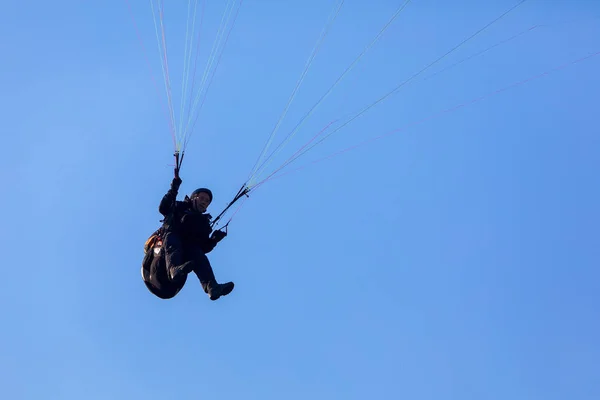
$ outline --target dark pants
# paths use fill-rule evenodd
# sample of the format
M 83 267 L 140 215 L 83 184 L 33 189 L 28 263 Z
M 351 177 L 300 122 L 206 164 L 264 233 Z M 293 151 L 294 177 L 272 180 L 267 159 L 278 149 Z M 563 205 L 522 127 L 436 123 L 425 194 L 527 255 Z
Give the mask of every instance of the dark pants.
M 197 276 L 206 291 L 207 284 L 216 281 L 215 276 L 209 260 L 204 251 L 196 246 L 186 245 L 175 232 L 168 232 L 164 235 L 163 244 L 165 253 L 166 271 L 168 271 L 172 268 L 183 264 L 188 261 L 192 261 L 191 266 L 192 270 Z

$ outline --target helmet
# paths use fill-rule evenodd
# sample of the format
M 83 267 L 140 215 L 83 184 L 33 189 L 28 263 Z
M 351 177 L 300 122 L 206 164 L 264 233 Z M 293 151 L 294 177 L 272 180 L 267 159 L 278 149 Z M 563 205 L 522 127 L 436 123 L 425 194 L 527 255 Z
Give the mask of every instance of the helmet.
M 209 189 L 205 188 L 200 188 L 195 190 L 191 193 L 190 198 L 191 199 L 193 200 L 197 195 L 201 193 L 207 193 L 212 203 L 213 197 L 212 193 Z

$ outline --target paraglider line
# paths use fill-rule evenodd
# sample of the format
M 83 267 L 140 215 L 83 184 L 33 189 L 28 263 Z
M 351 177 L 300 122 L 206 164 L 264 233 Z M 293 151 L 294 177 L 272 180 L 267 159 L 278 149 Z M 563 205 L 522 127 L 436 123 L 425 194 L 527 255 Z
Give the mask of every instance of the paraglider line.
M 151 77 L 158 95 L 160 98 L 160 90 L 157 82 L 152 70 L 151 64 L 149 59 L 148 54 L 146 49 L 134 15 L 129 0 L 124 0 L 127 4 L 134 27 L 140 44 L 146 60 Z M 169 112 L 164 103 L 161 103 L 165 112 L 165 116 L 166 116 L 170 126 L 173 142 L 174 148 L 176 145 L 176 139 L 175 132 L 171 123 L 170 124 Z
M 291 163 L 311 149 L 323 142 L 326 139 L 361 116 L 369 110 L 386 99 L 387 98 L 395 93 L 401 88 L 446 57 L 452 53 L 495 23 L 504 17 L 512 11 L 528 0 L 523 0 L 516 5 L 512 7 L 477 31 L 441 56 L 429 64 L 387 93 L 363 109 L 339 127 L 324 137 L 283 166 L 285 166 Z
M 248 194 L 261 186 L 281 169 L 278 169 L 262 181 L 254 185 L 245 185 L 245 190 L 243 194 L 249 197 Z M 233 204 L 240 197 L 241 189 L 234 199 L 221 213 L 213 223 L 214 225 L 220 219 Z M 337 121 L 332 121 L 325 127 L 320 131 L 308 142 L 301 148 L 297 152 L 301 151 L 304 147 L 308 145 L 315 139 L 323 133 L 331 125 Z M 238 207 L 225 226 L 229 224 L 245 203 L 246 199 L 244 199 L 242 203 Z M 290 157 L 291 159 L 295 154 Z
M 517 38 L 520 36 L 532 31 L 535 29 L 545 25 L 535 25 L 525 30 L 515 34 L 508 38 L 494 44 L 480 51 L 450 65 L 434 73 L 433 73 L 422 79 L 422 81 L 428 80 L 442 73 L 463 63 L 468 61 L 489 51 L 499 46 Z M 279 168 L 275 172 L 279 171 L 285 167 L 285 163 L 289 163 L 287 162 L 294 157 L 292 156 Z M 313 137 L 308 143 L 312 142 L 315 138 Z M 307 143 L 301 148 L 304 148 L 309 144 Z M 273 174 L 269 175 L 272 176 Z M 316 135 L 319 136 L 319 134 Z
M 154 26 L 158 50 L 161 61 L 161 66 L 167 99 L 167 103 L 169 107 L 169 115 L 168 119 L 174 134 L 175 138 L 175 142 L 174 147 L 177 151 L 177 133 L 174 118 L 173 110 L 169 94 L 169 86 L 168 77 L 165 68 L 165 64 L 163 59 L 163 55 L 162 44 L 158 27 L 154 2 L 154 0 L 150 0 L 150 5 L 152 13 Z M 159 3 L 158 6 L 160 6 L 160 1 L 156 1 Z
M 296 85 L 289 98 L 286 105 L 268 138 L 247 179 L 248 181 L 252 180 L 257 171 L 259 164 L 263 158 L 272 142 L 280 125 L 285 117 L 295 97 L 297 92 L 302 84 L 314 59 L 318 53 L 323 42 L 336 19 L 344 3 L 344 0 L 342 0 L 336 10 L 331 20 L 326 23 L 317 41 L 301 75 L 296 83 Z
M 407 7 L 411 0 L 406 0 L 396 11 L 389 20 L 372 40 L 343 72 L 324 94 L 319 99 L 301 119 L 291 132 L 288 135 L 277 147 L 263 162 L 258 168 L 255 175 L 259 175 L 267 166 L 270 159 L 282 149 L 285 145 L 295 134 L 303 124 L 307 118 L 311 116 L 314 111 L 329 95 L 333 90 L 339 84 L 346 74 L 350 72 L 353 68 L 361 59 L 375 44 L 405 8 Z
M 201 41 L 200 40 L 204 17 L 206 2 L 206 0 L 203 0 L 202 5 L 202 9 L 200 25 L 198 33 L 196 53 L 194 62 L 194 66 L 192 76 L 192 83 L 188 105 L 188 110 L 187 115 L 189 120 L 189 115 L 191 112 L 192 99 L 195 86 L 197 67 L 197 63 L 200 50 L 200 45 Z
M 222 217 L 240 198 L 245 197 L 243 196 L 249 197 L 248 194 L 251 190 L 244 184 L 239 190 L 233 200 L 229 202 L 229 203 L 225 208 L 211 223 L 211 227 L 216 225 L 217 223 Z
M 226 18 L 229 12 L 229 3 L 234 4 L 236 0 L 228 0 L 220 22 L 217 31 L 215 39 L 213 42 L 202 76 L 198 93 L 195 94 L 192 106 L 186 118 L 187 119 L 185 131 L 187 133 L 189 127 L 192 122 L 193 112 L 192 110 L 197 108 L 198 102 L 200 101 L 207 77 L 215 58 L 215 54 L 218 50 L 222 36 L 222 30 L 226 29 L 228 19 Z
M 201 110 L 202 109 L 208 93 L 208 91 L 212 83 L 217 70 L 220 64 L 224 51 L 238 16 L 243 0 L 240 0 L 240 2 L 232 23 L 232 25 L 228 32 L 216 65 L 214 69 L 206 89 L 204 97 L 197 112 L 196 117 L 190 129 L 190 134 L 186 138 L 184 148 L 186 147 L 190 137 L 192 134 L 195 126 L 199 117 Z
M 339 151 L 330 155 L 316 160 L 299 168 L 274 176 L 267 178 L 256 185 L 253 189 L 257 188 L 269 180 L 276 179 L 297 171 L 304 169 L 310 165 L 316 164 L 355 149 L 362 146 L 379 140 L 405 130 L 412 127 L 417 126 L 441 116 L 455 111 L 499 94 L 514 88 L 544 77 L 552 73 L 600 55 L 600 50 L 589 55 L 561 65 L 536 75 L 512 84 L 461 104 L 441 111 L 422 119 L 391 131 L 387 133 L 367 140 Z
M 160 4 L 159 17 L 161 30 L 161 34 L 163 46 L 163 56 L 166 73 L 165 77 L 167 86 L 167 93 L 169 105 L 171 112 L 171 117 L 173 125 L 175 126 L 175 119 L 173 106 L 172 95 L 172 90 L 170 78 L 169 68 L 167 47 L 166 36 L 164 26 L 164 1 L 161 1 Z M 176 148 L 175 150 L 180 150 Z
M 185 106 L 185 98 L 189 77 L 189 72 L 192 54 L 194 36 L 196 19 L 198 0 L 194 0 L 193 15 L 191 12 L 191 0 L 188 0 L 188 7 L 186 19 L 186 24 L 185 43 L 183 59 L 183 71 L 182 76 L 180 110 L 179 129 L 181 132 Z M 190 19 L 192 21 L 191 34 L 190 31 Z
M 480 51 L 469 56 L 446 67 L 426 77 L 421 81 L 425 81 L 434 77 L 442 73 L 459 65 L 483 54 L 495 48 L 511 41 L 544 25 L 535 25 L 510 37 L 494 44 Z
M 281 170 L 281 169 L 285 168 L 286 163 L 300 152 L 311 143 L 318 137 L 322 135 L 333 123 L 337 122 L 337 120 L 333 121 L 328 124 L 315 135 L 306 143 L 291 156 L 285 161 L 281 167 L 277 169 L 269 175 L 262 181 L 256 185 L 254 186 L 250 185 L 251 188 L 255 188 L 259 187 L 262 183 L 266 181 Z
M 239 212 L 247 200 L 247 198 L 244 198 L 240 204 L 229 219 L 228 221 L 223 228 L 223 229 L 227 229 L 228 226 L 234 218 Z

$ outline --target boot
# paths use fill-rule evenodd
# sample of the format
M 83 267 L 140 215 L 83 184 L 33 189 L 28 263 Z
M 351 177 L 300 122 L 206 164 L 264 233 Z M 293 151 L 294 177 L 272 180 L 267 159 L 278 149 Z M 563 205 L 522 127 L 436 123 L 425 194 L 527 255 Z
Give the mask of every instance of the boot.
M 234 288 L 234 282 L 229 282 L 222 284 L 220 284 L 215 281 L 211 281 L 204 285 L 204 290 L 209 296 L 212 301 L 216 300 L 222 296 L 228 295 Z
M 180 279 L 190 273 L 193 269 L 193 261 L 188 261 L 184 263 L 170 268 L 168 272 L 169 274 L 169 278 L 174 281 L 176 281 Z

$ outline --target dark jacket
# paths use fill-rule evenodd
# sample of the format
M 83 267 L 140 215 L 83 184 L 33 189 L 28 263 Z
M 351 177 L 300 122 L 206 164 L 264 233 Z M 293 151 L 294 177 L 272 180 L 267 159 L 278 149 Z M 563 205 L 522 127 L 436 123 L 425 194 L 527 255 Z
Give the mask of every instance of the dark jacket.
M 209 214 L 201 213 L 194 210 L 189 199 L 182 201 L 176 201 L 180 182 L 174 179 L 169 190 L 163 197 L 159 206 L 159 211 L 164 217 L 162 230 L 176 232 L 180 238 L 184 247 L 192 246 L 201 248 L 205 254 L 213 250 L 216 245 L 216 241 L 210 238 L 212 231 Z

